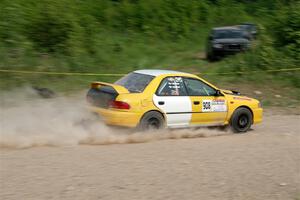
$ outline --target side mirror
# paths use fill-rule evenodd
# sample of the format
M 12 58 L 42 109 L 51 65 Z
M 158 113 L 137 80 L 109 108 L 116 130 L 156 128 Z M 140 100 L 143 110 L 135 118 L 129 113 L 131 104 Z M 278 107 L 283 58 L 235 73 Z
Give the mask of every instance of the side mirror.
M 223 96 L 223 95 L 220 90 L 216 90 L 216 92 L 214 96 Z

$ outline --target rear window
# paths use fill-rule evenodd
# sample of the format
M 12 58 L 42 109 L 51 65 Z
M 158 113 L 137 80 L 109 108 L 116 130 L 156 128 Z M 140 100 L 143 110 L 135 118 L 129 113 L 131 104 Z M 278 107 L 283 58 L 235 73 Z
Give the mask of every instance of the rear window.
M 143 74 L 136 73 L 132 72 L 134 73 L 130 73 L 122 78 L 115 82 L 115 84 L 120 85 L 126 88 L 129 92 L 134 93 L 139 93 L 143 92 L 147 85 L 153 80 L 154 76 Z

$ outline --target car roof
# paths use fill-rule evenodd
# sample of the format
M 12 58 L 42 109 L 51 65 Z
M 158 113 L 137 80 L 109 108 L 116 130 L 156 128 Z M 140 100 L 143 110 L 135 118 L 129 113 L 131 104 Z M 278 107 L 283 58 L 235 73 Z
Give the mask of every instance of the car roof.
M 223 27 L 217 27 L 213 28 L 214 31 L 223 30 L 242 30 L 238 27 L 234 26 L 227 26 Z
M 188 73 L 177 71 L 171 70 L 167 70 L 151 69 L 145 69 L 143 70 L 138 70 L 134 71 L 134 73 L 138 73 L 143 74 L 154 76 L 167 75 L 172 75 L 183 74 L 192 76 L 193 75 Z

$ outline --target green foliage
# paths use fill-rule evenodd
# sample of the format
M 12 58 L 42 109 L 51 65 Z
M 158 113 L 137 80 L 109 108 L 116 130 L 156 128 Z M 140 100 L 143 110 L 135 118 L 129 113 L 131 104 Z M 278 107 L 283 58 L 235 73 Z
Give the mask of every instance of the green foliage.
M 189 71 L 210 71 L 212 66 L 221 72 L 230 71 L 263 70 L 268 69 L 294 67 L 298 66 L 300 58 L 300 3 L 293 0 L 245 0 L 241 1 L 231 0 L 92 0 L 0 0 L 0 68 L 6 68 L 28 70 L 69 71 L 125 73 L 134 69 L 147 68 L 166 68 L 183 69 Z M 253 22 L 259 25 L 259 38 L 252 50 L 247 53 L 231 57 L 217 64 L 210 64 L 200 58 L 204 48 L 209 30 L 212 26 L 234 25 L 242 22 Z M 24 77 L 10 76 L 7 82 L 9 86 L 16 82 L 45 82 L 38 76 L 33 76 L 24 81 Z M 292 73 L 283 78 L 289 80 L 290 85 L 300 87 L 299 77 Z M 56 82 L 63 79 L 59 77 L 49 81 Z M 7 79 L 8 77 L 1 75 L 1 79 Z M 274 78 L 281 75 L 274 74 Z
M 289 6 L 281 11 L 280 15 L 276 16 L 272 27 L 272 31 L 276 42 L 275 41 L 275 46 L 279 48 L 282 48 L 284 52 L 285 51 L 291 56 L 298 60 L 300 60 L 300 2 L 299 2 Z

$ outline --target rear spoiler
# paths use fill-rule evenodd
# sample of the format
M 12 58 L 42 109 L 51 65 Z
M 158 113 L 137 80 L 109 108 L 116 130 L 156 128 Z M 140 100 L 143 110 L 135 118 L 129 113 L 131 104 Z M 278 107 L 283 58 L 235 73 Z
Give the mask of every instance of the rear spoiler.
M 120 85 L 114 84 L 103 82 L 92 82 L 91 84 L 91 88 L 92 88 L 96 89 L 101 87 L 102 86 L 107 86 L 111 87 L 116 90 L 117 93 L 120 94 L 129 93 L 129 91 L 124 87 Z

